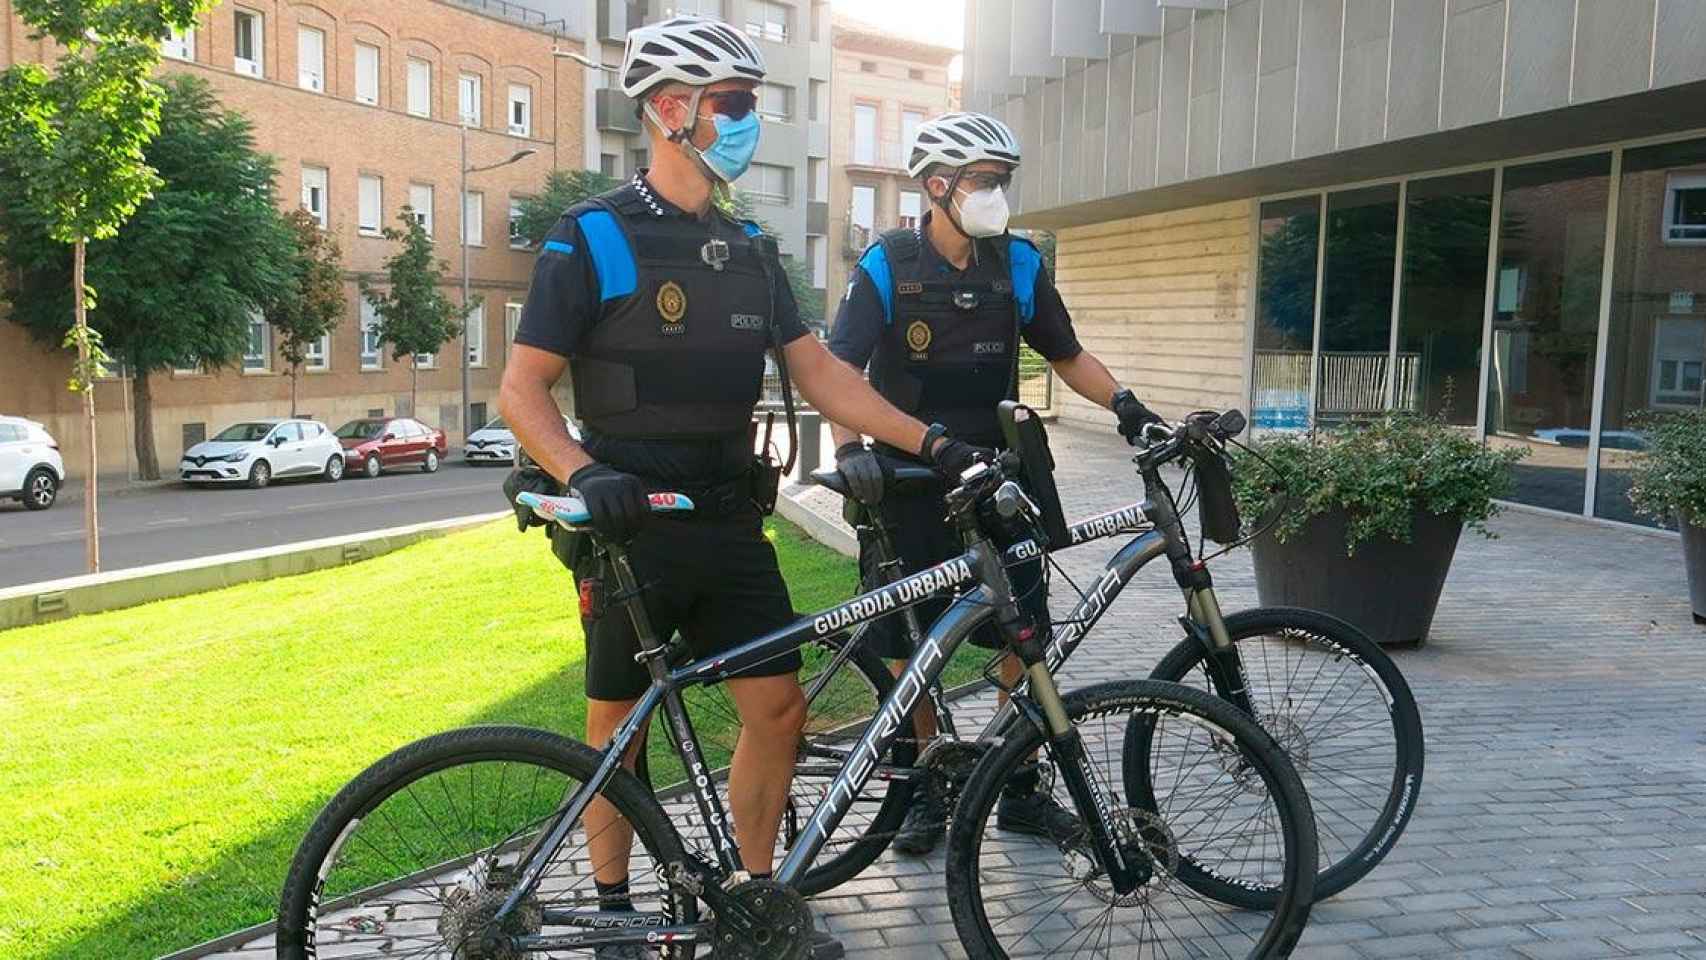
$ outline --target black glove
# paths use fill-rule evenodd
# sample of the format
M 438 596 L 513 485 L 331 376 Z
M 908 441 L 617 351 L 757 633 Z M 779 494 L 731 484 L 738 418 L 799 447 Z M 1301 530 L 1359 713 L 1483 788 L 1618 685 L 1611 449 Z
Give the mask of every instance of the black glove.
M 601 463 L 592 463 L 578 470 L 570 477 L 569 486 L 572 493 L 583 501 L 590 516 L 593 529 L 604 539 L 615 542 L 625 542 L 633 537 L 649 518 L 650 512 L 646 489 L 638 478 Z
M 518 494 L 525 492 L 546 496 L 559 496 L 562 492 L 561 484 L 537 466 L 526 466 L 511 470 L 503 484 L 504 493 L 515 513 L 518 529 L 523 532 L 533 526 L 544 526 L 549 522 L 538 516 L 533 509 L 518 503 Z
M 835 455 L 837 468 L 846 480 L 854 498 L 868 506 L 874 506 L 881 502 L 886 484 L 887 474 L 879 457 L 872 451 L 866 449 L 861 441 L 852 441 L 837 448 Z
M 1141 438 L 1143 428 L 1150 423 L 1164 423 L 1163 419 L 1148 408 L 1131 393 L 1130 389 L 1121 389 L 1112 397 L 1112 408 L 1119 420 L 1118 430 L 1127 441 L 1134 444 Z
M 936 471 L 944 477 L 950 486 L 957 485 L 964 471 L 981 462 L 993 462 L 995 458 L 995 451 L 982 447 L 975 446 L 958 439 L 946 438 L 932 453 L 932 458 Z

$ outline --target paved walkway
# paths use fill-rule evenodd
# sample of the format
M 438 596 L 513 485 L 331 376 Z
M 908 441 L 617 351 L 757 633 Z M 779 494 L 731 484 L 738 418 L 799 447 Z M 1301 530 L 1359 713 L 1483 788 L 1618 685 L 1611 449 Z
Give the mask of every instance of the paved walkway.
M 1408 832 L 1385 862 L 1351 891 L 1317 906 L 1296 956 L 1310 960 L 1443 957 L 1550 960 L 1634 957 L 1706 958 L 1706 630 L 1691 623 L 1678 545 L 1670 539 L 1512 511 L 1494 522 L 1498 540 L 1464 537 L 1428 645 L 1392 651 L 1415 691 L 1427 729 L 1427 780 Z M 942 854 L 920 860 L 887 856 L 864 875 L 814 904 L 858 960 L 962 957 L 945 902 Z M 1063 687 L 1145 672 L 1174 640 L 1180 600 L 1167 572 L 1157 566 L 1135 581 L 1068 666 Z M 1140 495 L 1122 446 L 1101 433 L 1058 427 L 1051 432 L 1068 516 L 1081 516 L 1130 503 Z M 1213 568 L 1226 610 L 1257 604 L 1247 550 L 1217 560 Z M 1112 550 L 1110 541 L 1063 555 L 1065 568 L 1075 579 L 1095 572 Z M 974 723 L 990 700 L 981 695 L 967 704 Z

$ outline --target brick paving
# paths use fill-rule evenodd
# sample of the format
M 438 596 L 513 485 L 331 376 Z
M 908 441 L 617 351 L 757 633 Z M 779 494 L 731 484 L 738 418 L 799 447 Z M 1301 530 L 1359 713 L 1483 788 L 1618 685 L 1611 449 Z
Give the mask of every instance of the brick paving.
M 1555 960 L 1635 957 L 1706 958 L 1706 629 L 1692 624 L 1676 540 L 1512 510 L 1493 523 L 1500 539 L 1463 538 L 1428 645 L 1392 651 L 1420 704 L 1427 735 L 1427 768 L 1421 798 L 1406 834 L 1384 863 L 1348 892 L 1316 906 L 1296 956 L 1313 960 L 1452 957 L 1467 960 Z M 946 905 L 941 851 L 924 859 L 887 855 L 862 876 L 813 902 L 824 924 L 839 935 L 855 960 L 962 957 Z M 1181 602 L 1165 568 L 1154 567 L 1134 582 L 1066 667 L 1063 688 L 1144 672 L 1174 641 Z M 1060 426 L 1051 431 L 1069 517 L 1122 506 L 1138 498 L 1138 484 L 1118 445 L 1102 434 Z M 1248 552 L 1238 551 L 1212 564 L 1227 611 L 1257 605 Z M 1115 542 L 1106 541 L 1061 555 L 1065 570 L 1080 581 L 1103 565 Z M 974 730 L 993 700 L 981 693 L 961 702 L 960 713 Z M 260 940 L 240 954 L 252 958 L 269 947 Z

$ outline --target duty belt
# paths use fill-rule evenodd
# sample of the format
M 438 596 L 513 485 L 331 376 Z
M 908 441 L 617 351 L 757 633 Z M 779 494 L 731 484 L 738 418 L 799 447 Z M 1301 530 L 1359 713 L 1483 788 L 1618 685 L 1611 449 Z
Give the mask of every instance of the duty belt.
M 707 486 L 663 482 L 647 477 L 641 477 L 648 493 L 670 492 L 684 494 L 693 501 L 694 509 L 689 512 L 665 515 L 681 520 L 692 521 L 706 521 L 724 519 L 749 513 L 756 514 L 757 508 L 752 499 L 752 479 L 744 475 L 721 483 Z

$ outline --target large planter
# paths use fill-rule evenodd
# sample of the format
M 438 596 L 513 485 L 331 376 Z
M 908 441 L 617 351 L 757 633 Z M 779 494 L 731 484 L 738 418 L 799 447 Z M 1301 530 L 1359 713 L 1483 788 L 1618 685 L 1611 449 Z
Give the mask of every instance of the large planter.
M 1336 510 L 1312 517 L 1285 543 L 1278 542 L 1270 531 L 1252 543 L 1258 594 L 1262 605 L 1303 607 L 1331 614 L 1354 624 L 1379 643 L 1423 643 L 1429 631 L 1463 526 L 1460 517 L 1415 513 L 1412 542 L 1372 541 L 1359 544 L 1353 557 L 1346 556 L 1346 513 Z M 1706 532 L 1702 532 L 1700 566 L 1706 571 Z M 1696 594 L 1696 611 L 1700 610 L 1701 594 Z
M 1695 623 L 1706 624 L 1706 528 L 1696 525 L 1696 518 L 1684 517 L 1680 525 L 1686 569 L 1688 579 Z

